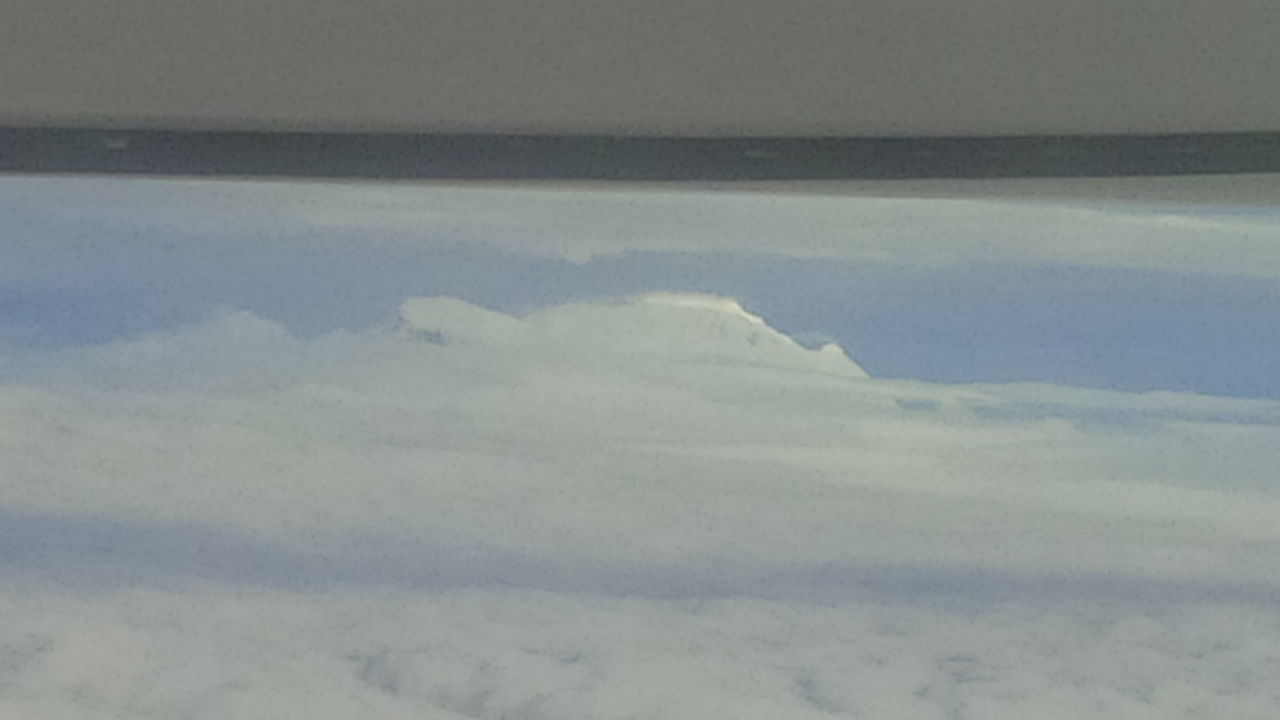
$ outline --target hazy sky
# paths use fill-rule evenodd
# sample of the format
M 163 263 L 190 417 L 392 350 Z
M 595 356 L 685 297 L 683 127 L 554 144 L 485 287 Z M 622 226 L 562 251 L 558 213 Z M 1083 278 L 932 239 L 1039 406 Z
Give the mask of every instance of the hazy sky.
M 1280 404 L 1274 372 L 1280 227 L 1271 211 L 623 191 L 600 193 L 375 185 L 7 179 L 0 185 L 0 717 L 79 718 L 811 718 L 1276 717 L 1280 660 Z

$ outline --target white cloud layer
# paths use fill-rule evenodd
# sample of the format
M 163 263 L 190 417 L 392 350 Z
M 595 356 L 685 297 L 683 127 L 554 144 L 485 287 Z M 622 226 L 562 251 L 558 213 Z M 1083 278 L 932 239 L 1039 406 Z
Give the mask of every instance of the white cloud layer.
M 1145 207 L 1119 204 L 1108 208 L 1067 202 L 841 196 L 717 191 L 508 187 L 464 187 L 428 184 L 142 180 L 0 179 L 9 216 L 42 228 L 37 246 L 23 247 L 20 237 L 10 249 L 13 272 L 62 266 L 84 248 L 84 237 L 120 230 L 116 244 L 163 238 L 159 252 L 175 243 L 216 233 L 230 252 L 259 248 L 265 234 L 277 248 L 292 240 L 311 249 L 323 242 L 417 248 L 462 247 L 583 262 L 596 257 L 638 252 L 765 255 L 954 268 L 975 264 L 1067 264 L 1205 274 L 1280 278 L 1280 224 L 1273 213 L 1232 214 L 1184 206 Z M 72 238 L 68 245 L 52 238 Z
M 1276 717 L 1277 624 L 1274 612 L 1245 607 L 1037 609 L 997 603 L 974 607 L 860 601 L 818 606 L 738 598 L 702 602 L 574 596 L 525 590 L 373 593 L 335 592 L 319 596 L 214 587 L 177 591 L 114 590 L 92 597 L 43 593 L 1 593 L 0 716 L 18 718 L 189 718 L 196 720 L 259 718 L 682 718 L 982 718 L 992 720 L 1104 718 L 1216 718 L 1263 720 Z
M 661 294 L 612 303 L 563 305 L 516 318 L 444 298 L 410 300 L 386 328 L 300 340 L 270 321 L 230 309 L 177 332 L 53 354 L 0 389 L 0 456 L 5 460 L 0 528 L 0 717 L 471 717 L 475 718 L 786 717 L 964 718 L 1189 717 L 1274 718 L 1280 711 L 1280 579 L 1280 403 L 1170 394 L 1137 395 L 1041 386 L 943 386 L 869 378 L 840 348 L 805 349 L 724 298 Z

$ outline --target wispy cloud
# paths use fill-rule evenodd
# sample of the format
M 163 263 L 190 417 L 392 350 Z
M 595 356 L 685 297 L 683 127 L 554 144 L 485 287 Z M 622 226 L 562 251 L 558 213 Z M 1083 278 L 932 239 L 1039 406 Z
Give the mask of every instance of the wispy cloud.
M 1112 207 L 1027 201 L 854 197 L 675 190 L 607 190 L 453 187 L 428 185 L 119 180 L 0 179 L 10 220 L 39 224 L 49 235 L 75 239 L 79 232 L 127 229 L 132 236 L 170 244 L 234 230 L 249 249 L 266 233 L 277 243 L 316 247 L 335 244 L 411 248 L 482 247 L 501 252 L 584 261 L 599 257 L 639 252 L 714 253 L 720 255 L 764 255 L 944 267 L 983 263 L 1058 263 L 1204 274 L 1280 278 L 1280 225 L 1274 215 L 1181 212 L 1118 204 Z M 74 250 L 42 237 L 40 258 Z

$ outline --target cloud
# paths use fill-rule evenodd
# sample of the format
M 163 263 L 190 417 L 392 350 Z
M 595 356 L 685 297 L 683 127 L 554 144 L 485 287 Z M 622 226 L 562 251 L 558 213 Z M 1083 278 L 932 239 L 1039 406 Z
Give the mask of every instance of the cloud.
M 1172 608 L 1151 612 L 1122 608 L 988 606 L 971 608 L 866 602 L 802 605 L 737 598 L 691 603 L 630 598 L 605 599 L 530 591 L 463 590 L 449 594 L 406 592 L 388 596 L 336 593 L 320 596 L 202 587 L 182 592 L 133 589 L 92 597 L 59 593 L 0 594 L 4 620 L 0 628 L 0 710 L 15 717 L 337 718 L 372 715 L 389 718 L 619 718 L 645 716 L 684 718 L 954 717 L 1025 718 L 1212 716 L 1273 718 L 1278 703 L 1273 681 L 1277 633 L 1274 612 L 1246 607 Z
M 1164 716 L 1224 711 L 1234 717 L 1273 717 L 1278 704 L 1267 674 L 1276 662 L 1280 495 L 1272 477 L 1280 456 L 1280 404 L 1168 393 L 1130 394 L 1045 386 L 951 386 L 869 378 L 840 348 L 806 349 L 726 297 L 663 294 L 551 307 L 515 317 L 447 298 L 413 298 L 383 327 L 303 338 L 252 314 L 223 309 L 198 325 L 96 347 L 50 352 L 0 387 L 0 456 L 5 460 L 0 569 L 0 716 L 379 717 L 991 717 Z
M 1280 418 L 1277 403 L 1167 393 L 1141 395 L 1037 386 L 947 386 L 869 379 L 840 349 L 806 350 L 727 299 L 659 294 L 610 303 L 574 303 L 516 318 L 447 298 L 406 301 L 399 323 L 362 333 L 336 332 L 306 341 L 246 312 L 222 311 L 196 327 L 104 346 L 56 352 L 21 383 L 6 386 L 7 452 L 24 460 L 11 472 L 9 507 L 37 513 L 96 513 L 125 520 L 207 523 L 263 533 L 274 541 L 343 542 L 347 534 L 471 543 L 536 559 L 630 566 L 720 562 L 728 552 L 742 568 L 847 562 L 1132 573 L 1158 578 L 1255 578 L 1251 547 L 1274 540 L 1272 467 Z M 993 537 L 1020 541 L 992 546 Z
M 523 353 L 548 353 L 560 363 L 577 364 L 585 360 L 621 356 L 629 363 L 645 357 L 651 359 L 754 365 L 784 370 L 818 372 L 860 378 L 868 376 L 834 341 L 813 349 L 805 348 L 789 337 L 767 326 L 761 318 L 745 310 L 736 300 L 704 294 L 660 292 L 640 295 L 603 306 L 599 303 L 575 303 L 533 313 L 520 320 L 451 298 L 415 298 L 404 303 L 400 312 L 405 331 L 442 344 L 486 345 L 505 352 L 519 346 Z
M 1067 202 L 875 197 L 655 189 L 596 189 L 541 187 L 463 187 L 425 184 L 142 180 L 44 179 L 0 180 L 13 222 L 41 230 L 10 248 L 11 282 L 67 266 L 84 250 L 85 237 L 120 231 L 117 246 L 145 244 L 148 237 L 163 238 L 150 252 L 157 255 L 216 234 L 227 253 L 257 249 L 264 234 L 277 246 L 396 250 L 466 248 L 579 262 L 631 253 L 676 253 L 786 257 L 930 267 L 1066 264 L 1200 274 L 1280 278 L 1280 226 L 1273 215 L 1214 213 L 1190 206 L 1088 205 Z

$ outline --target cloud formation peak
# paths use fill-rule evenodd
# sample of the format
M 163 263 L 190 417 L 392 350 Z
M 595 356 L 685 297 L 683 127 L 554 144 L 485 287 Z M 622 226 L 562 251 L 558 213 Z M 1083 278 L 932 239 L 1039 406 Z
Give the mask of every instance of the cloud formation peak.
M 610 301 L 574 303 L 543 309 L 519 318 L 446 297 L 415 298 L 405 301 L 400 308 L 401 327 L 408 333 L 437 343 L 500 348 L 522 347 L 522 351 L 557 355 L 577 363 L 623 356 L 691 362 L 762 366 L 864 378 L 869 375 L 833 341 L 811 350 L 768 325 L 761 317 L 749 312 L 736 299 L 701 293 L 655 292 Z

